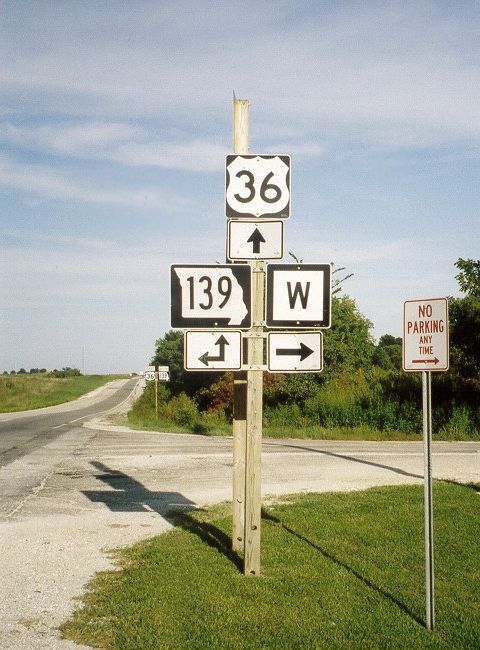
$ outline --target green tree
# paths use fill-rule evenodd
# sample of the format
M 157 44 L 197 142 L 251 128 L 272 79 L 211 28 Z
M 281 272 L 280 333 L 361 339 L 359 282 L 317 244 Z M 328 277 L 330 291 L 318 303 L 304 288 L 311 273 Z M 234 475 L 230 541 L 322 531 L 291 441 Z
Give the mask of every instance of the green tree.
M 453 383 L 453 392 L 456 399 L 467 399 L 472 405 L 477 404 L 480 397 L 480 260 L 464 260 L 460 258 L 455 265 L 461 272 L 455 277 L 459 282 L 460 288 L 466 295 L 462 298 L 449 298 L 450 349 L 450 377 Z
M 354 300 L 347 295 L 341 297 L 333 296 L 332 301 L 332 325 L 330 329 L 324 331 L 324 366 L 327 373 L 352 370 L 359 368 L 365 368 L 371 366 L 375 347 L 373 337 L 371 333 L 372 323 L 360 313 Z
M 400 370 L 402 366 L 402 338 L 393 336 L 385 333 L 379 340 L 378 344 L 376 345 L 372 360 L 374 364 L 386 370 L 390 370 L 395 369 Z
M 203 387 L 209 386 L 220 378 L 223 373 L 215 372 L 188 372 L 184 369 L 183 332 L 174 330 L 171 330 L 162 337 L 156 341 L 156 348 L 154 356 L 151 362 L 154 365 L 160 365 L 169 366 L 170 372 L 170 381 L 168 386 L 172 394 L 176 395 L 182 392 L 188 393 L 187 395 L 193 396 L 197 390 Z
M 480 298 L 480 260 L 462 259 L 460 257 L 454 265 L 461 271 L 455 277 L 459 284 L 460 290 L 468 295 L 472 295 Z

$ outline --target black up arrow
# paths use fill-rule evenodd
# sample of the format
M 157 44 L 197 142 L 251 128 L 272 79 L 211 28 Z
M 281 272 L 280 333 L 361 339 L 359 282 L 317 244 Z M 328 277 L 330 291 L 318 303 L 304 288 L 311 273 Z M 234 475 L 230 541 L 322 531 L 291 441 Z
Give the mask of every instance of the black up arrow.
M 214 344 L 219 346 L 219 352 L 218 356 L 209 356 L 208 351 L 202 355 L 199 359 L 204 365 L 208 366 L 210 361 L 225 361 L 225 348 L 229 343 L 226 338 L 222 335 Z
M 304 343 L 300 343 L 300 348 L 284 349 L 276 349 L 276 354 L 279 356 L 289 356 L 300 355 L 300 361 L 302 361 L 312 354 L 315 351 L 307 347 Z
M 266 241 L 260 231 L 256 228 L 247 241 L 247 243 L 253 242 L 253 254 L 259 254 L 260 252 L 260 244 L 265 242 Z

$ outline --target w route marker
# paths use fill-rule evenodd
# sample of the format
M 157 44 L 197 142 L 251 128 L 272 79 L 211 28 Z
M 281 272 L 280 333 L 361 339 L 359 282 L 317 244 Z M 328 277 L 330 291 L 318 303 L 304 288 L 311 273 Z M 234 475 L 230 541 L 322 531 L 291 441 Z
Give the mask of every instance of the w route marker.
M 331 324 L 331 264 L 268 264 L 267 271 L 266 326 L 274 328 L 310 328 L 314 327 L 323 328 L 329 328 Z

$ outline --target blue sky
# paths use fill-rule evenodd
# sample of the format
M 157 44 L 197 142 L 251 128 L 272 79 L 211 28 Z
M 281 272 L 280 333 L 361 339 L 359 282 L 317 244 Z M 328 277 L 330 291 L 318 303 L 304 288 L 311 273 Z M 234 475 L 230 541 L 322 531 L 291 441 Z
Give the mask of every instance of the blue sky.
M 288 153 L 292 159 L 292 215 L 286 224 L 286 248 L 307 262 L 332 262 L 355 274 L 344 288 L 374 325 L 373 335 L 401 335 L 404 300 L 458 295 L 454 263 L 460 257 L 478 259 L 480 250 L 479 185 L 480 157 L 480 5 L 476 2 L 333 2 L 191 1 L 155 2 L 104 0 L 0 1 L 0 310 L 0 368 L 83 366 L 89 372 L 141 370 L 152 355 L 156 339 L 169 329 L 169 266 L 173 263 L 214 263 L 225 258 L 224 156 L 232 151 L 232 95 L 250 100 L 250 153 Z

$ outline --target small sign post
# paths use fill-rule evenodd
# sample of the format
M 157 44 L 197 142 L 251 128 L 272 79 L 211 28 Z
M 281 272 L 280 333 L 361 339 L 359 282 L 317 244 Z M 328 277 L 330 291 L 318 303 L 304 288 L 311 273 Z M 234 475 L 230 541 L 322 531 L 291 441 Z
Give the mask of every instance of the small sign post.
M 423 439 L 424 443 L 424 505 L 426 620 L 427 629 L 433 630 L 435 621 L 433 516 L 432 475 L 432 418 L 431 395 L 431 372 L 446 371 L 449 365 L 448 318 L 448 302 L 444 297 L 424 300 L 409 300 L 404 303 L 403 370 L 407 372 L 422 372 Z

